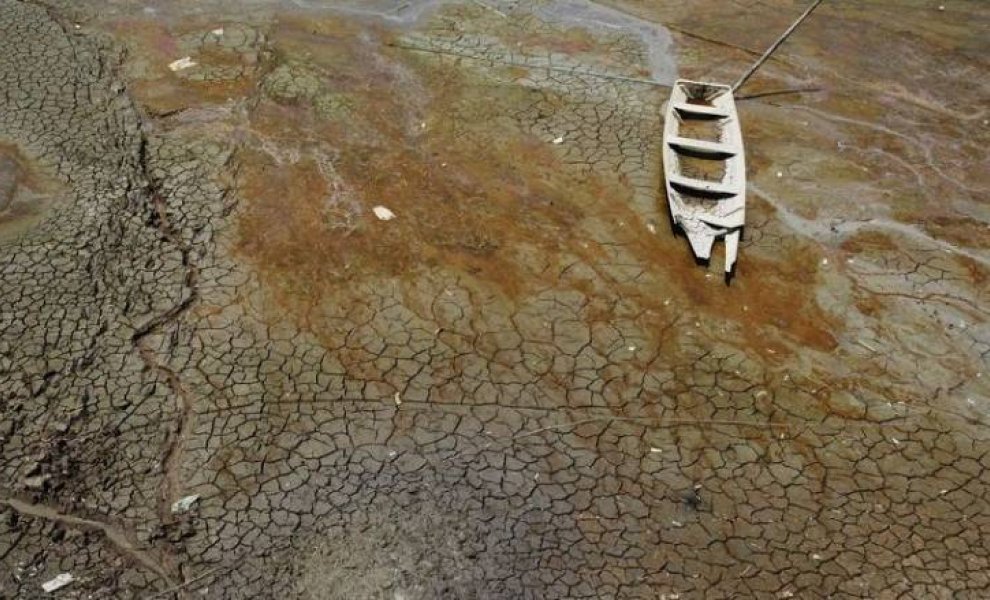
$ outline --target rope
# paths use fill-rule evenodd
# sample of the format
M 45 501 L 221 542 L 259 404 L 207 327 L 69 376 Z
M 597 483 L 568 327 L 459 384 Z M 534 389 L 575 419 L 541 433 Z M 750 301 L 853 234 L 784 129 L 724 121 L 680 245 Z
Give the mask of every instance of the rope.
M 732 92 L 735 93 L 789 36 L 824 0 L 816 0 L 764 53 L 750 68 L 749 70 L 740 77 L 732 87 Z

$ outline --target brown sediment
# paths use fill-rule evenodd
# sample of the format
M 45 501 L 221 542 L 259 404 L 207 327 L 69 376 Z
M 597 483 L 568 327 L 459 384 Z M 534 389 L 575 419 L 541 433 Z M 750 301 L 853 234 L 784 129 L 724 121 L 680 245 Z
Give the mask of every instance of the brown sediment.
M 897 243 L 888 235 L 881 231 L 868 229 L 857 232 L 843 241 L 840 247 L 843 250 L 854 254 L 867 253 L 871 251 L 877 251 L 886 252 L 898 249 Z
M 227 48 L 205 45 L 195 50 L 183 49 L 179 42 L 184 35 L 201 34 L 205 36 L 217 23 L 200 18 L 186 18 L 172 24 L 153 18 L 143 19 L 127 18 L 106 23 L 104 26 L 127 45 L 133 55 L 143 57 L 140 62 L 132 61 L 128 67 L 133 71 L 129 91 L 142 107 L 153 116 L 168 114 L 189 108 L 222 103 L 250 95 L 256 83 L 255 68 L 260 57 L 252 52 L 243 53 Z M 232 67 L 244 70 L 242 76 L 223 78 L 211 77 L 197 78 L 193 76 L 197 70 Z M 187 71 L 173 72 L 168 65 L 188 54 L 196 64 Z
M 358 40 L 360 28 L 342 28 L 339 22 L 297 21 L 289 18 L 273 32 L 273 42 L 308 54 L 315 66 L 333 73 L 333 91 L 356 99 L 346 119 L 319 118 L 309 106 L 285 106 L 262 98 L 251 116 L 253 131 L 280 145 L 301 147 L 303 159 L 283 166 L 259 151 L 243 151 L 240 187 L 245 210 L 240 220 L 239 252 L 258 269 L 278 303 L 305 314 L 348 282 L 385 277 L 411 281 L 421 270 L 439 266 L 491 284 L 510 299 L 545 286 L 546 275 L 529 271 L 516 254 L 521 247 L 536 249 L 550 266 L 564 253 L 592 259 L 597 246 L 578 226 L 586 216 L 600 212 L 635 224 L 639 219 L 623 201 L 630 189 L 604 175 L 576 176 L 558 158 L 552 146 L 479 113 L 478 121 L 458 130 L 446 115 L 477 106 L 477 93 L 499 94 L 498 88 L 477 89 L 459 72 L 430 66 L 417 58 Z M 780 330 L 797 345 L 829 350 L 835 348 L 834 323 L 813 300 L 817 276 L 800 265 L 816 264 L 810 248 L 797 248 L 788 263 L 748 257 L 731 289 L 712 285 L 685 255 L 682 237 L 648 236 L 638 228 L 617 228 L 613 233 L 657 270 L 690 304 L 717 319 L 736 322 L 758 355 L 776 358 L 795 349 L 766 342 L 769 330 Z M 324 217 L 332 186 L 342 187 L 355 198 L 359 213 L 351 229 L 336 228 Z M 336 182 L 331 183 L 305 152 L 320 140 L 333 147 Z M 392 221 L 377 221 L 370 211 L 376 205 L 384 205 L 398 216 Z M 412 100 L 399 92 L 419 86 L 431 91 L 428 97 Z M 637 296 L 651 296 L 645 290 L 630 290 Z M 480 141 L 498 138 L 496 145 Z
M 679 135 L 682 137 L 716 142 L 721 140 L 722 131 L 722 127 L 716 119 L 693 118 L 682 118 L 679 124 Z
M 898 215 L 897 220 L 904 222 L 917 222 L 931 235 L 936 238 L 941 239 L 961 247 L 967 248 L 990 249 L 990 238 L 985 233 L 987 229 L 986 223 L 970 217 L 959 217 L 944 215 L 925 215 Z
M 17 147 L 0 143 L 0 240 L 10 238 L 26 231 L 40 222 L 52 207 L 54 196 L 61 187 L 51 178 L 43 175 L 41 168 L 23 154 Z
M 529 51 L 538 49 L 570 55 L 589 52 L 597 49 L 598 44 L 591 34 L 585 29 L 569 29 L 561 31 L 555 31 L 551 34 L 545 33 L 527 32 L 517 26 L 498 32 L 498 37 L 509 47 L 520 47 L 525 48 Z
M 516 132 L 497 122 L 479 122 L 477 131 L 457 131 L 445 115 L 475 101 L 470 83 L 460 75 L 421 64 L 398 62 L 409 54 L 388 55 L 383 46 L 357 42 L 355 29 L 340 28 L 339 23 L 285 20 L 274 34 L 276 41 L 310 53 L 317 67 L 333 67 L 333 91 L 356 99 L 346 119 L 320 118 L 307 106 L 282 106 L 264 98 L 252 114 L 252 130 L 286 149 L 304 139 L 303 156 L 324 139 L 334 155 L 333 168 L 339 181 L 330 183 L 311 158 L 283 165 L 256 150 L 242 153 L 241 191 L 247 202 L 241 221 L 239 250 L 280 290 L 318 303 L 328 289 L 359 278 L 411 276 L 416 269 L 441 265 L 489 282 L 511 297 L 531 286 L 532 276 L 521 267 L 515 252 L 528 245 L 550 255 L 576 242 L 569 232 L 582 217 L 582 206 L 594 201 L 594 190 L 578 184 L 545 142 Z M 335 229 L 324 217 L 332 185 L 341 186 L 356 202 L 359 214 L 352 230 Z M 420 108 L 403 93 L 411 89 L 398 76 L 414 78 L 433 91 Z M 370 210 L 377 205 L 386 206 L 398 216 L 394 221 L 377 221 Z M 358 123 L 365 135 L 353 135 Z M 481 140 L 497 138 L 495 145 Z
M 793 247 L 788 250 L 786 262 L 766 258 L 753 251 L 737 266 L 738 272 L 730 286 L 716 285 L 705 277 L 705 271 L 691 260 L 683 236 L 653 236 L 631 235 L 627 241 L 644 263 L 652 265 L 661 273 L 657 278 L 668 283 L 667 293 L 675 297 L 680 296 L 695 310 L 715 321 L 739 325 L 744 345 L 765 358 L 777 360 L 806 348 L 829 351 L 837 347 L 836 337 L 841 327 L 838 321 L 821 308 L 815 297 L 818 282 L 816 253 L 810 245 L 792 241 Z M 712 262 L 718 264 L 721 257 L 713 255 Z M 722 246 L 720 242 L 716 247 L 716 253 L 721 252 Z
M 679 151 L 678 156 L 679 170 L 682 175 L 696 179 L 708 181 L 721 181 L 725 178 L 726 170 L 726 162 L 720 159 L 716 159 L 709 156 L 693 156 L 689 153 Z

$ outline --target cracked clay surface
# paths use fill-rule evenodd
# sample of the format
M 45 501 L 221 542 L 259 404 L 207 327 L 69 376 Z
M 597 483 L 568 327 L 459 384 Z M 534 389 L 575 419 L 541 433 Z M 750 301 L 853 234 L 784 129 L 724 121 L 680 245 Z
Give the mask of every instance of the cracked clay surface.
M 660 142 L 666 86 L 676 77 L 732 81 L 805 6 L 801 2 L 570 0 L 89 2 L 0 0 L 0 598 L 432 599 L 437 598 L 987 598 L 990 594 L 990 129 L 988 64 L 990 7 L 978 0 L 826 3 L 738 95 L 749 165 L 748 220 L 736 278 L 726 287 L 717 268 L 693 264 L 685 238 L 671 231 L 663 194 Z M 62 572 L 74 581 L 49 594 L 41 586 Z M 375 218 L 380 205 L 396 218 Z

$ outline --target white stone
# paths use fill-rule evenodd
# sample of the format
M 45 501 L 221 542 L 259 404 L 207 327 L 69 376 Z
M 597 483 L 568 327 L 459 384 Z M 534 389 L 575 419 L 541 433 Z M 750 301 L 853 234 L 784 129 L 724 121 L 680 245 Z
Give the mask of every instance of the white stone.
M 198 63 L 196 63 L 188 56 L 172 61 L 168 66 L 173 72 L 183 70 L 194 66 Z
M 74 578 L 70 573 L 61 573 L 52 579 L 42 584 L 43 592 L 50 593 L 64 587 L 72 582 Z
M 389 221 L 395 218 L 396 216 L 391 210 L 383 206 L 379 205 L 372 208 L 376 217 L 380 220 L 385 221 Z
M 200 496 L 198 495 L 190 495 L 181 498 L 172 504 L 171 511 L 174 514 L 180 514 L 189 511 L 195 503 L 199 500 Z

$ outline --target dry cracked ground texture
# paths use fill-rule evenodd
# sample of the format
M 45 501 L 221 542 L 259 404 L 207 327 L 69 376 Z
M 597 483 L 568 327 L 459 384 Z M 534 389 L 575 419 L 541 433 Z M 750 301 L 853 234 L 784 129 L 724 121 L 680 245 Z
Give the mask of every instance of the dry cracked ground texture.
M 985 598 L 990 596 L 990 111 L 990 6 L 981 0 L 829 1 L 740 94 L 749 160 L 749 219 L 737 277 L 727 288 L 714 265 L 697 266 L 666 216 L 658 146 L 665 87 L 677 75 L 731 81 L 806 4 L 792 0 L 353 2 L 93 2 L 0 1 L 0 598 L 42 598 L 42 583 L 65 571 L 76 579 L 51 595 L 64 598 Z M 166 65 L 186 55 L 196 64 L 174 72 Z M 394 221 L 376 220 L 375 205 L 391 208 Z

